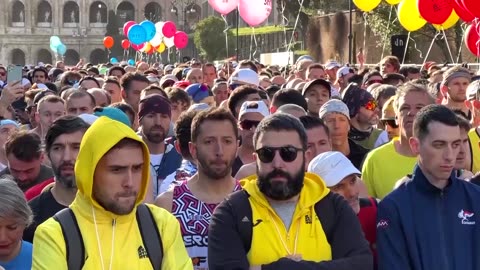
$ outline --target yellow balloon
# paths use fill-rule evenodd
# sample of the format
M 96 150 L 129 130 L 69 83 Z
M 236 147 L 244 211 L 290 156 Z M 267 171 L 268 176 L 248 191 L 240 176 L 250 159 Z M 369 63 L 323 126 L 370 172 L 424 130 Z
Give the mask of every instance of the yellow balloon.
M 416 31 L 423 27 L 427 22 L 426 20 L 422 18 L 419 11 L 417 7 L 417 0 L 403 0 L 398 7 L 398 18 L 400 23 L 407 31 L 411 32 Z
M 393 5 L 395 5 L 399 4 L 402 0 L 385 0 L 388 4 Z
M 451 14 L 447 20 L 442 24 L 440 25 L 433 24 L 434 28 L 439 31 L 443 29 L 444 30 L 446 30 L 452 27 L 458 22 L 459 18 L 454 9 Z
M 163 53 L 165 51 L 166 47 L 164 43 L 163 42 L 158 46 L 157 51 L 159 53 Z
M 353 3 L 361 10 L 365 12 L 370 12 L 380 4 L 381 0 L 353 0 Z

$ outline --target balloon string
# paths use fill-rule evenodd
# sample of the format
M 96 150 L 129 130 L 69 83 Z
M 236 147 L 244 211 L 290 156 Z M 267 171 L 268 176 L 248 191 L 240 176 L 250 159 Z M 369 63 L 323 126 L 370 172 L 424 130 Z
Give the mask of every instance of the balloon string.
M 464 41 L 467 27 L 468 26 L 464 23 L 463 22 L 461 26 L 462 32 L 462 36 L 460 46 L 458 50 L 457 58 L 456 63 L 458 63 L 459 62 L 462 51 Z
M 168 49 L 167 60 L 168 64 L 171 64 L 171 60 L 170 55 L 171 51 L 169 47 Z
M 434 37 L 433 37 L 428 50 L 423 62 L 421 69 L 422 70 L 425 65 L 425 64 L 432 49 L 434 43 L 437 38 L 441 33 L 438 30 L 436 34 Z
M 393 5 L 389 6 L 391 7 L 390 9 L 388 21 L 386 30 L 385 35 L 383 42 L 382 52 L 380 60 L 381 59 L 383 59 L 384 55 L 384 53 L 387 41 L 388 33 L 390 28 L 391 20 L 393 9 Z
M 446 34 L 443 28 L 443 26 L 441 26 L 441 32 L 443 33 L 443 37 L 447 48 L 451 59 L 453 65 L 454 61 L 453 57 L 448 40 Z
M 250 46 L 249 59 L 252 60 L 253 45 L 254 33 L 254 27 L 252 27 L 252 33 L 250 42 Z
M 284 36 L 284 45 L 286 49 L 287 47 L 287 30 L 286 26 L 289 24 L 289 20 L 285 15 L 286 6 L 286 2 L 283 0 L 281 3 L 281 8 L 282 20 Z
M 224 28 L 223 33 L 225 34 L 225 38 L 226 54 L 227 59 L 229 56 L 229 50 L 228 35 L 228 31 L 230 27 L 229 26 L 226 16 L 222 14 L 221 16 L 225 23 L 225 30 Z
M 364 12 L 363 14 L 364 22 L 364 34 L 363 39 L 364 37 L 363 48 L 364 52 L 368 53 L 368 51 L 366 47 L 367 33 L 367 29 L 368 23 L 367 19 L 368 17 L 368 13 Z
M 255 46 L 255 49 L 253 53 L 253 60 L 257 60 L 256 57 L 258 46 L 258 45 L 255 32 L 255 28 L 252 28 L 253 38 Z
M 410 37 L 411 32 L 409 31 L 408 33 L 407 40 L 403 56 L 402 60 L 402 64 L 404 64 L 406 56 L 406 54 L 408 50 L 408 48 Z
M 419 54 L 419 58 L 423 59 L 423 52 L 417 48 L 417 46 L 416 41 L 412 38 L 410 37 L 409 39 L 413 42 L 414 48 Z
M 290 52 L 291 48 L 294 38 L 295 32 L 297 28 L 300 16 L 301 10 L 303 6 L 304 0 L 298 0 L 299 4 L 299 10 L 295 21 L 294 28 L 292 32 L 288 46 L 286 51 L 289 52 Z M 289 54 L 287 64 L 290 63 L 290 54 Z

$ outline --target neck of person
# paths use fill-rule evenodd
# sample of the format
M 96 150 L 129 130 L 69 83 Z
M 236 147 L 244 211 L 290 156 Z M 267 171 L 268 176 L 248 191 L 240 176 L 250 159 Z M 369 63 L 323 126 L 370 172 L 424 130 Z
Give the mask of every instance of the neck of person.
M 348 137 L 341 143 L 333 143 L 332 146 L 333 150 L 336 151 L 343 153 L 345 156 L 349 156 L 350 152 L 349 142 L 348 141 Z
M 445 179 L 439 179 L 430 174 L 427 170 L 424 170 L 422 165 L 420 161 L 419 163 L 419 167 L 423 170 L 422 171 L 428 182 L 437 188 L 441 190 L 442 190 L 447 186 L 449 182 L 449 178 Z
M 399 140 L 394 141 L 395 145 L 396 152 L 404 156 L 411 157 L 417 156 L 412 152 L 410 145 L 409 144 L 409 138 L 406 136 L 402 134 L 401 134 L 399 138 Z
M 20 239 L 15 247 L 11 253 L 9 254 L 4 255 L 0 256 L 0 262 L 8 262 L 12 260 L 17 257 L 21 250 L 22 244 L 22 240 Z
M 465 102 L 457 102 L 452 100 L 452 99 L 449 98 L 448 97 L 446 106 L 452 110 L 460 110 L 466 114 L 468 115 L 469 110 L 467 106 L 466 107 Z
M 160 143 L 155 143 L 151 142 L 145 137 L 143 137 L 143 139 L 149 150 L 150 154 L 163 154 L 165 151 L 165 144 L 163 141 Z
M 231 175 L 231 173 L 229 173 L 224 177 L 220 179 L 212 179 L 208 176 L 199 168 L 197 175 L 197 182 L 200 188 L 204 190 L 206 194 L 212 195 L 212 198 L 217 197 L 220 195 L 227 195 L 232 193 L 234 187 L 236 182 L 234 178 Z
M 51 192 L 56 202 L 64 206 L 68 207 L 73 201 L 75 197 L 77 192 L 77 188 L 68 188 L 56 181 L 54 185 L 51 190 Z
M 253 156 L 254 149 L 253 145 L 249 144 L 250 145 L 244 144 L 242 144 L 238 149 L 238 155 L 243 163 L 245 164 L 250 163 L 253 161 L 254 161 Z
M 353 127 L 358 130 L 362 132 L 368 132 L 372 130 L 372 125 L 368 124 L 363 124 L 358 121 L 356 117 L 353 117 L 350 122 Z

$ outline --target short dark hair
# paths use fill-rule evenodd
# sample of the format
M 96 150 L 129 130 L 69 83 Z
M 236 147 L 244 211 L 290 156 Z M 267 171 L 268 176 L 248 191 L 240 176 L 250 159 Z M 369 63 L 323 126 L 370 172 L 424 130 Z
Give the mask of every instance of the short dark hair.
M 134 123 L 135 118 L 136 114 L 133 108 L 130 104 L 123 102 L 119 102 L 111 104 L 108 107 L 118 108 L 119 109 L 123 112 L 129 117 L 132 124 Z
M 307 148 L 308 140 L 306 130 L 301 122 L 296 118 L 288 114 L 280 113 L 275 113 L 263 119 L 257 127 L 254 133 L 253 138 L 253 143 L 255 148 L 256 148 L 260 135 L 269 131 L 295 131 L 299 136 L 302 145 L 302 149 L 306 150 Z
M 91 102 L 92 107 L 95 107 L 96 103 L 95 97 L 93 95 L 86 91 L 81 90 L 78 90 L 74 91 L 68 96 L 67 101 L 68 101 L 72 99 L 78 98 L 82 98 L 86 96 L 88 96 Z
M 306 116 L 301 116 L 299 119 L 303 125 L 306 130 L 308 130 L 319 127 L 324 128 L 325 131 L 328 136 L 330 136 L 329 134 L 329 130 L 328 128 L 322 119 L 308 115 L 304 115 Z
M 110 76 L 112 76 L 113 71 L 117 70 L 120 71 L 121 71 L 122 75 L 122 76 L 126 73 L 125 69 L 120 66 L 114 66 L 110 68 L 109 69 L 107 75 Z
M 88 124 L 80 118 L 76 116 L 66 115 L 56 119 L 48 130 L 45 138 L 46 152 L 49 153 L 54 142 L 58 137 L 64 134 L 70 134 L 74 133 L 78 131 L 85 131 L 89 128 L 89 124 Z
M 7 140 L 5 144 L 5 150 L 7 156 L 12 154 L 18 159 L 25 162 L 30 162 L 36 159 L 39 159 L 42 153 L 41 140 L 39 135 L 33 132 L 29 131 L 20 131 L 11 135 Z
M 372 94 L 375 100 L 378 101 L 381 99 L 388 99 L 396 94 L 397 88 L 397 87 L 391 85 L 383 84 L 375 88 L 375 89 Z
M 160 87 L 156 85 L 152 84 L 148 86 L 142 90 L 142 92 L 146 92 L 148 93 L 148 92 L 153 90 L 154 91 L 158 91 L 161 93 L 157 93 L 162 96 L 163 96 L 163 97 L 168 99 L 167 93 Z M 146 94 L 148 95 L 150 94 Z
M 270 99 L 273 99 L 274 94 L 280 90 L 280 87 L 276 85 L 271 85 L 265 89 L 265 91 L 268 95 Z
M 246 68 L 250 69 L 256 73 L 258 73 L 258 71 L 257 67 L 253 61 L 247 60 L 243 60 L 238 63 L 239 68 Z
M 295 104 L 301 107 L 307 111 L 308 111 L 308 106 L 306 101 L 302 94 L 298 91 L 292 88 L 288 89 L 282 89 L 276 92 L 273 97 L 271 102 L 272 106 L 277 108 L 277 109 L 281 106 L 287 104 Z
M 255 87 L 247 85 L 244 85 L 237 88 L 231 93 L 229 98 L 228 101 L 228 107 L 230 111 L 235 118 L 239 116 L 236 115 L 236 111 L 235 109 L 239 103 L 243 103 L 248 95 L 254 94 L 258 94 L 259 90 Z
M 211 109 L 204 111 L 199 112 L 192 121 L 191 130 L 191 141 L 195 143 L 201 132 L 201 126 L 204 122 L 209 121 L 227 121 L 231 123 L 234 134 L 236 139 L 238 139 L 238 134 L 237 121 L 230 112 L 223 108 L 211 108 Z
M 128 72 L 121 77 L 120 84 L 123 89 L 127 92 L 130 90 L 131 83 L 134 81 L 138 81 L 148 83 L 146 84 L 150 84 L 150 81 L 142 74 L 138 72 Z
M 464 117 L 460 115 L 457 115 L 457 121 L 459 125 L 460 129 L 466 131 L 468 133 L 472 127 L 472 126 L 468 120 Z
M 118 77 L 112 76 L 108 76 L 104 82 L 104 84 L 109 83 L 111 83 L 115 84 L 120 88 L 121 86 L 117 78 Z
M 178 141 L 181 154 L 183 158 L 190 159 L 192 158 L 190 152 L 189 147 L 189 143 L 191 140 L 192 134 L 191 129 L 193 120 L 196 115 L 200 112 L 195 110 L 185 111 L 185 112 L 181 113 L 179 117 L 175 123 L 174 131 L 176 140 Z
M 91 67 L 87 69 L 87 72 L 92 72 L 97 75 L 100 75 L 99 69 L 95 67 Z
M 85 76 L 79 81 L 79 85 L 81 85 L 84 81 L 88 81 L 88 80 L 92 81 L 96 84 L 99 89 L 101 86 L 97 79 L 96 79 L 92 76 Z
M 190 106 L 191 100 L 187 92 L 179 88 L 173 87 L 167 92 L 168 98 L 171 103 L 182 102 L 186 104 L 188 108 Z
M 417 114 L 414 120 L 413 127 L 413 135 L 420 140 L 422 140 L 429 135 L 428 125 L 433 122 L 438 122 L 448 126 L 459 126 L 456 114 L 450 109 L 443 105 L 434 104 L 430 104 L 421 109 Z
M 216 73 L 217 70 L 214 64 L 212 63 L 205 63 L 202 67 L 202 72 L 205 72 L 205 68 L 209 67 L 213 67 Z
M 46 69 L 42 67 L 38 67 L 34 69 L 32 73 L 32 77 L 34 77 L 35 73 L 38 72 L 43 72 L 45 77 L 45 78 L 49 78 L 48 75 L 48 73 Z

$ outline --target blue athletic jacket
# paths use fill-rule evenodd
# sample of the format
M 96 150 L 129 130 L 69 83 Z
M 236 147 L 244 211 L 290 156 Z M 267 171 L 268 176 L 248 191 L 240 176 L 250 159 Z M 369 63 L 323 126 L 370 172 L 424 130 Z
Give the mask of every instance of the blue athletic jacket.
M 480 270 L 480 188 L 472 184 L 457 178 L 452 174 L 448 186 L 441 190 L 429 183 L 417 164 L 411 181 L 405 183 L 386 197 L 379 203 L 377 221 L 377 247 L 380 270 Z

